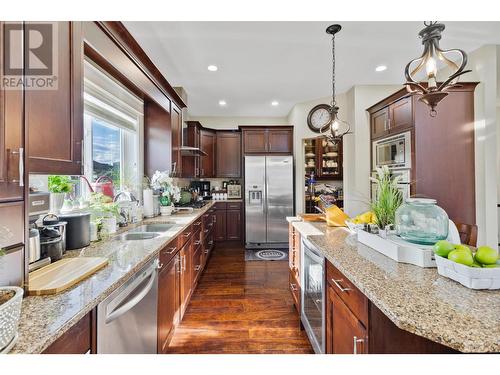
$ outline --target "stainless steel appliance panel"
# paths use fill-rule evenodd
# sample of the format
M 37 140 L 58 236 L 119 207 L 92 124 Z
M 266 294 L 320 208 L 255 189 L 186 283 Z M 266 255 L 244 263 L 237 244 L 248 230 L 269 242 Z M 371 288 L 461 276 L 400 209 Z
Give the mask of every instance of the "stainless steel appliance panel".
M 0 257 L 0 286 L 23 286 L 24 264 L 24 246 L 15 246 L 10 248 L 4 249 L 5 255 Z
M 246 243 L 266 243 L 266 237 L 267 223 L 266 214 L 266 188 L 265 167 L 266 165 L 265 156 L 245 156 L 245 195 Z
M 102 354 L 157 354 L 157 306 L 158 272 L 158 259 L 154 259 L 128 281 L 99 304 L 97 310 L 97 353 Z
M 285 218 L 288 216 L 293 216 L 293 161 L 292 156 L 267 156 L 266 159 L 267 215 L 267 243 L 281 243 L 288 242 L 288 223 Z
M 301 280 L 302 284 L 301 293 L 301 320 L 314 351 L 318 354 L 325 353 L 325 257 L 315 249 L 307 240 L 303 239 L 301 245 L 301 254 L 302 258 L 301 267 Z
M 387 166 L 392 169 L 411 169 L 411 132 L 406 132 L 401 134 L 400 134 L 375 141 L 373 143 L 372 151 L 373 169 L 383 166 Z

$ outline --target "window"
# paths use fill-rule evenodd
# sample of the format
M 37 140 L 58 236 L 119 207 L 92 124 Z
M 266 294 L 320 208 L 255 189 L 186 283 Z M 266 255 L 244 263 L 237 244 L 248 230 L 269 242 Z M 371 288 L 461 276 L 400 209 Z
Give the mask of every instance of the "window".
M 115 193 L 120 190 L 127 190 L 139 196 L 143 170 L 142 142 L 143 136 L 143 101 L 131 93 L 124 87 L 89 61 L 85 61 L 84 100 L 85 105 L 84 124 L 85 131 L 84 144 L 85 175 L 90 182 L 94 182 L 99 178 L 105 176 L 112 179 L 115 189 Z

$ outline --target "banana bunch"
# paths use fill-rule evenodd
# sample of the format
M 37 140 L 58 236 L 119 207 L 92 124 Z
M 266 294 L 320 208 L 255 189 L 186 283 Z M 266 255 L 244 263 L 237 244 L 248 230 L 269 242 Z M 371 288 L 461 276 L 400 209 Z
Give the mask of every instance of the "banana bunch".
M 375 224 L 376 222 L 376 218 L 375 214 L 371 211 L 368 211 L 364 213 L 359 215 L 352 219 L 352 222 L 355 224 Z

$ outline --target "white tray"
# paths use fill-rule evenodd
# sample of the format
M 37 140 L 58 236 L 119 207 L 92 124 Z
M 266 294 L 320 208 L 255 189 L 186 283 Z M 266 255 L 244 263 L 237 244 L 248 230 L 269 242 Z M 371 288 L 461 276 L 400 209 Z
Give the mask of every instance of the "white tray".
M 366 245 L 388 257 L 400 263 L 406 263 L 426 268 L 429 267 L 436 267 L 435 257 L 431 246 L 419 245 L 413 244 L 403 240 L 395 235 L 390 235 L 386 238 L 383 238 L 378 235 L 369 233 L 363 230 L 357 230 L 358 241 Z
M 437 269 L 439 274 L 449 278 L 471 289 L 500 289 L 500 268 L 476 268 L 457 263 L 440 256 L 436 256 Z

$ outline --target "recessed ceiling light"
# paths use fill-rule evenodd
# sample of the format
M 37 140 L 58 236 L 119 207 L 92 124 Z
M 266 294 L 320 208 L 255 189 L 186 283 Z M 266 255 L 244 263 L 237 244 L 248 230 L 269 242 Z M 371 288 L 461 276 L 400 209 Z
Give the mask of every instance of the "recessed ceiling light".
M 384 65 L 380 65 L 376 67 L 375 70 L 377 72 L 381 72 L 386 70 L 387 68 L 388 67 Z
M 225 100 L 220 100 L 219 103 L 220 106 L 226 106 L 227 104 Z
M 218 70 L 218 67 L 214 65 L 209 65 L 207 68 L 208 70 L 214 72 Z
M 279 102 L 277 101 L 272 101 L 271 104 L 273 106 L 278 106 L 279 104 Z

